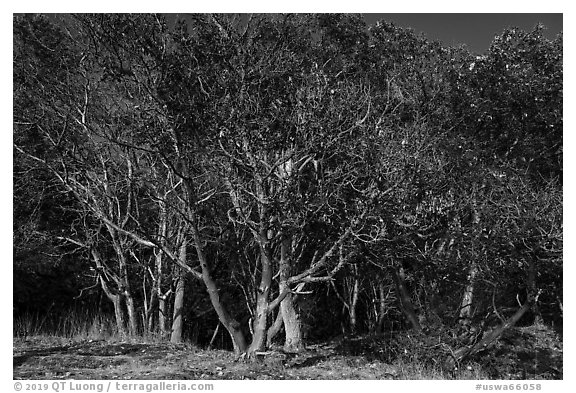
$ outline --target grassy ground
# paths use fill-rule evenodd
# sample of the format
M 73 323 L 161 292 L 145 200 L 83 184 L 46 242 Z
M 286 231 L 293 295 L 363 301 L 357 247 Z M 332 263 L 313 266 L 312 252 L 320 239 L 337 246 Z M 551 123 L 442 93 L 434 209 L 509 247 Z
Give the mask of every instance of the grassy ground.
M 298 355 L 288 354 L 272 349 L 257 362 L 247 362 L 234 356 L 231 352 L 219 350 L 203 350 L 187 345 L 174 345 L 153 340 L 148 340 L 90 339 L 85 336 L 66 338 L 37 335 L 14 339 L 13 372 L 15 379 L 232 379 L 451 379 L 562 379 L 562 343 L 560 338 L 547 327 L 513 328 L 492 348 L 460 365 L 459 369 L 451 372 L 442 371 L 436 350 L 441 346 L 433 345 L 428 348 L 416 340 L 408 341 L 385 335 L 336 340 L 328 343 L 309 345 L 306 352 Z
M 43 337 L 36 337 L 14 342 L 14 379 L 21 379 L 185 379 L 386 379 L 445 378 L 440 372 L 429 374 L 430 370 L 419 369 L 415 367 L 398 363 L 394 365 L 375 360 L 370 360 L 363 356 L 338 354 L 333 345 L 311 347 L 305 354 L 292 356 L 279 351 L 271 351 L 258 362 L 249 362 L 236 358 L 231 352 L 219 350 L 200 350 L 188 346 L 157 343 L 117 342 L 96 341 L 74 342 Z M 480 376 L 468 372 L 468 378 L 474 379 Z

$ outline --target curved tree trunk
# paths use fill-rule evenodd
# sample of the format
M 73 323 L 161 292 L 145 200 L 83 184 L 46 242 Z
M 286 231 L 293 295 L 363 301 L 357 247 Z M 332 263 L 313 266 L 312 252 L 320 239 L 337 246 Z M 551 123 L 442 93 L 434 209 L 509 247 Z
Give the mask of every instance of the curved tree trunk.
M 535 261 L 530 261 L 527 282 L 527 286 L 528 290 L 526 302 L 509 318 L 496 328 L 488 332 L 477 342 L 470 346 L 463 347 L 453 352 L 452 356 L 447 359 L 444 364 L 445 369 L 453 371 L 455 366 L 466 357 L 484 350 L 497 340 L 504 332 L 514 326 L 534 304 L 538 302 L 540 291 L 537 291 L 535 282 L 536 276 L 535 265 Z
M 279 309 L 274 322 L 270 328 L 268 329 L 267 336 L 267 347 L 271 347 L 272 343 L 273 340 L 276 336 L 282 329 L 284 325 L 281 309 Z
M 232 317 L 220 299 L 219 289 L 211 274 L 207 260 L 198 231 L 195 224 L 191 224 L 190 227 L 196 251 L 200 264 L 202 272 L 202 279 L 205 285 L 210 298 L 211 303 L 218 316 L 220 321 L 229 333 L 232 340 L 235 354 L 240 354 L 245 352 L 247 348 L 246 341 L 244 335 L 240 329 L 240 323 Z M 194 216 L 191 212 L 191 218 L 194 219 Z
M 454 370 L 457 364 L 462 361 L 465 357 L 470 356 L 486 348 L 494 342 L 508 329 L 515 325 L 526 312 L 531 308 L 533 301 L 529 299 L 522 307 L 517 310 L 515 314 L 505 321 L 498 327 L 484 335 L 482 339 L 470 347 L 463 347 L 453 352 L 453 353 L 445 362 L 443 367 L 447 370 Z
M 189 228 L 201 269 L 201 277 L 209 296 L 212 305 L 217 314 L 220 321 L 231 337 L 235 353 L 239 355 L 245 352 L 247 348 L 246 340 L 243 333 L 240 329 L 240 323 L 233 318 L 221 300 L 217 283 L 212 276 L 206 255 L 203 248 L 203 245 L 197 225 L 197 215 L 195 209 L 196 204 L 194 188 L 189 178 L 184 178 L 184 183 L 186 187 L 188 204 L 187 209 Z M 188 173 L 185 162 L 181 162 L 184 168 L 184 173 Z

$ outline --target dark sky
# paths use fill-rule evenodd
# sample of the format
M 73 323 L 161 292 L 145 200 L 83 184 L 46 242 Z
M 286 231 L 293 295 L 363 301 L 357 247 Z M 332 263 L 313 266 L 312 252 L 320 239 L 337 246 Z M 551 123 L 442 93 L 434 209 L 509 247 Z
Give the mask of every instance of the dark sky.
M 450 45 L 466 44 L 469 50 L 478 53 L 482 53 L 487 50 L 494 36 L 500 33 L 507 27 L 517 27 L 529 32 L 539 21 L 547 27 L 546 36 L 552 40 L 557 34 L 563 30 L 563 19 L 562 14 L 453 14 L 442 13 L 444 14 L 364 14 L 367 23 L 372 24 L 381 19 L 391 21 L 398 26 L 409 27 L 431 39 L 438 40 Z

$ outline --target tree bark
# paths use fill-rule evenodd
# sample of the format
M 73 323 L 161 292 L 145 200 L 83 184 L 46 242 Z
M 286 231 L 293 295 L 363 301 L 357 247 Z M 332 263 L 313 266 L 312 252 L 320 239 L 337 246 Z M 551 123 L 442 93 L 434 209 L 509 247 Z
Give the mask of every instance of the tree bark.
M 252 342 L 248 350 L 248 357 L 253 359 L 256 352 L 265 351 L 268 325 L 269 306 L 269 296 L 272 279 L 272 271 L 270 253 L 266 238 L 267 234 L 262 230 L 260 234 L 261 262 L 262 270 L 260 283 L 258 289 L 256 304 L 255 316 L 253 324 L 253 335 Z
M 271 347 L 273 339 L 274 339 L 279 332 L 280 332 L 284 325 L 284 321 L 282 315 L 281 309 L 279 309 L 274 322 L 270 328 L 268 329 L 267 336 L 267 347 Z
M 231 316 L 220 298 L 219 289 L 211 274 L 207 259 L 203 249 L 202 243 L 195 223 L 193 222 L 190 227 L 197 255 L 200 263 L 202 274 L 202 279 L 206 287 L 212 305 L 218 316 L 220 321 L 229 333 L 233 343 L 234 351 L 238 355 L 245 352 L 247 348 L 246 341 L 244 335 L 240 329 L 240 323 Z M 195 217 L 193 213 L 189 215 L 193 221 Z
M 122 337 L 126 336 L 127 332 L 126 327 L 126 321 L 124 311 L 122 305 L 123 296 L 118 290 L 114 290 L 110 288 L 107 281 L 104 277 L 107 273 L 101 259 L 99 253 L 92 248 L 91 253 L 99 273 L 99 279 L 101 287 L 109 300 L 113 303 L 115 315 L 116 324 L 119 335 Z
M 174 300 L 172 324 L 171 341 L 173 343 L 178 343 L 182 342 L 183 320 L 184 302 L 185 290 L 186 272 L 182 269 L 178 269 L 180 272 L 178 279 Z M 182 236 L 181 241 L 180 248 L 178 257 L 183 264 L 186 264 L 187 260 L 187 244 L 186 239 Z
M 530 261 L 527 282 L 527 298 L 525 302 L 511 317 L 506 320 L 499 326 L 484 335 L 482 339 L 470 346 L 463 347 L 453 352 L 452 356 L 447 359 L 444 364 L 445 369 L 453 371 L 457 364 L 462 361 L 465 357 L 470 356 L 485 349 L 493 343 L 507 330 L 515 325 L 527 311 L 531 309 L 534 303 L 538 302 L 540 291 L 536 292 L 535 280 L 536 276 L 535 265 L 534 261 Z
M 352 334 L 355 334 L 357 330 L 357 307 L 359 295 L 360 286 L 359 279 L 357 273 L 357 268 L 354 264 L 353 269 L 352 286 L 351 290 L 349 294 L 349 305 L 348 309 L 350 326 L 350 330 Z
M 153 282 L 152 284 L 152 288 L 150 288 L 150 298 L 148 302 L 148 305 L 145 311 L 146 328 L 148 333 L 152 333 L 154 330 L 154 326 L 155 320 L 154 315 L 156 310 L 158 306 L 158 292 L 156 287 L 157 283 L 156 277 L 152 277 Z
M 206 255 L 203 248 L 203 245 L 197 225 L 197 214 L 195 210 L 196 205 L 194 188 L 191 182 L 190 178 L 183 178 L 187 193 L 187 212 L 189 227 L 193 243 L 201 268 L 201 277 L 209 296 L 212 305 L 217 314 L 220 321 L 229 334 L 232 340 L 234 351 L 237 355 L 244 353 L 247 348 L 246 340 L 243 333 L 240 329 L 240 323 L 233 318 L 221 300 L 217 283 L 212 276 Z M 182 162 L 184 169 L 184 173 L 188 173 L 185 162 Z
M 164 250 L 166 245 L 167 231 L 167 211 L 165 201 L 158 193 L 157 197 L 160 201 L 159 225 L 158 230 L 159 242 L 161 246 L 156 250 L 156 262 L 155 266 L 156 274 L 156 281 L 155 281 L 157 293 L 156 298 L 158 302 L 158 328 L 162 337 L 165 337 L 167 330 L 167 293 L 163 293 L 162 289 L 164 269 Z
M 125 296 L 124 294 L 128 314 L 129 326 L 129 332 L 130 336 L 136 336 L 138 333 L 138 325 L 133 298 L 129 292 L 125 290 Z
M 493 330 L 485 334 L 481 340 L 469 347 L 463 347 L 453 352 L 453 353 L 445 362 L 443 367 L 447 370 L 454 370 L 457 364 L 459 364 L 465 357 L 470 356 L 485 349 L 494 342 L 508 329 L 515 325 L 526 312 L 531 308 L 534 299 L 528 299 L 524 305 L 518 309 L 514 315 L 505 321 L 499 326 Z
M 116 323 L 117 328 L 119 333 L 121 337 L 126 336 L 127 332 L 126 329 L 126 325 L 124 313 L 122 307 L 122 297 L 119 295 L 112 295 L 112 297 L 108 296 L 112 301 L 114 308 Z
M 165 337 L 167 332 L 167 315 L 168 311 L 167 307 L 168 303 L 168 298 L 170 291 L 166 292 L 168 293 L 160 294 L 158 300 L 158 326 L 159 332 L 162 337 Z
M 285 337 L 284 350 L 288 352 L 298 352 L 304 349 L 302 337 L 302 325 L 299 313 L 294 304 L 294 295 L 289 292 L 280 304 L 279 314 L 281 314 L 285 332 Z M 279 293 L 290 289 L 287 282 L 290 276 L 291 270 L 291 247 L 292 239 L 285 235 L 281 244 L 281 254 L 279 270 L 280 281 L 279 284 Z
M 472 316 L 472 311 L 473 295 L 476 278 L 478 272 L 478 268 L 476 262 L 472 262 L 469 269 L 467 280 L 467 284 L 464 291 L 462 298 L 459 314 L 459 321 L 461 324 L 466 326 L 470 324 L 470 320 Z
M 182 343 L 183 319 L 184 304 L 185 288 L 185 279 L 186 273 L 182 271 L 178 280 L 176 288 L 176 293 L 174 299 L 172 327 L 171 337 L 170 341 L 173 343 Z
M 106 225 L 112 240 L 112 244 L 118 259 L 119 269 L 120 274 L 119 279 L 119 289 L 125 300 L 128 317 L 129 334 L 134 337 L 138 332 L 138 323 L 133 300 L 131 293 L 126 256 L 124 250 L 125 245 L 121 241 L 115 228 L 110 225 Z
M 377 322 L 376 331 L 378 333 L 383 333 L 384 318 L 386 311 L 386 298 L 384 282 L 380 279 L 378 286 L 379 302 Z

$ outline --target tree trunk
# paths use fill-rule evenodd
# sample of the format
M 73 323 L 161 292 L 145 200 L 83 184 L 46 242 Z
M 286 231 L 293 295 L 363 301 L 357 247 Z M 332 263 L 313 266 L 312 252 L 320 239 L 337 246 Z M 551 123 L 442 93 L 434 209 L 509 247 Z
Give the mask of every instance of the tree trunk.
M 252 342 L 248 350 L 248 358 L 254 358 L 256 352 L 265 351 L 268 326 L 268 322 L 269 308 L 268 310 L 270 288 L 272 280 L 272 271 L 270 254 L 266 238 L 267 234 L 262 231 L 260 234 L 260 240 L 261 256 L 260 258 L 262 269 L 260 284 L 258 290 L 256 304 L 256 313 L 253 325 L 253 335 Z
M 127 262 L 125 256 L 120 247 L 119 246 L 117 251 L 120 264 L 121 277 L 124 297 L 126 303 L 126 307 L 128 316 L 128 320 L 129 332 L 130 336 L 134 336 L 138 334 L 138 324 L 137 315 L 135 310 L 134 301 L 131 292 L 127 268 Z
M 281 314 L 285 332 L 285 339 L 284 350 L 288 352 L 298 352 L 304 349 L 302 337 L 302 326 L 299 313 L 294 304 L 294 295 L 290 292 L 280 303 L 279 315 Z M 279 272 L 280 279 L 279 288 L 279 292 L 282 293 L 289 289 L 287 282 L 290 276 L 291 270 L 291 253 L 290 251 L 292 242 L 290 237 L 285 236 L 282 240 L 281 247 L 281 254 Z
M 377 321 L 376 332 L 381 333 L 383 332 L 384 318 L 386 311 L 386 297 L 384 283 L 381 278 L 378 284 L 379 304 Z
M 355 264 L 353 267 L 353 273 L 354 273 L 351 291 L 349 295 L 349 305 L 348 309 L 350 326 L 350 330 L 352 334 L 355 334 L 357 330 L 357 307 L 359 295 L 359 284 L 360 286 L 359 279 L 357 273 L 357 268 Z
M 116 324 L 119 335 L 122 337 L 126 336 L 127 332 L 126 327 L 126 321 L 122 303 L 123 296 L 118 290 L 114 290 L 110 288 L 107 281 L 104 276 L 107 274 L 103 265 L 99 254 L 96 250 L 92 249 L 91 252 L 99 274 L 99 279 L 101 287 L 109 300 L 113 303 L 115 315 Z
M 137 334 L 138 330 L 138 323 L 131 291 L 126 256 L 124 251 L 125 251 L 126 246 L 119 236 L 116 230 L 113 226 L 106 224 L 108 231 L 112 240 L 112 245 L 118 259 L 119 269 L 119 277 L 115 277 L 119 288 L 119 293 L 122 294 L 125 300 L 128 316 L 128 320 L 129 334 L 132 336 Z
M 282 315 L 281 309 L 279 309 L 276 317 L 274 322 L 270 328 L 268 329 L 267 336 L 267 347 L 271 347 L 273 339 L 277 336 L 276 335 L 280 332 L 284 325 L 284 321 Z
M 117 330 L 121 337 L 125 337 L 127 333 L 126 328 L 126 323 L 124 313 L 122 307 L 122 297 L 119 295 L 113 295 L 111 299 L 113 301 Z
M 155 277 L 151 277 L 152 281 L 152 285 L 150 289 L 149 288 L 150 293 L 149 297 L 148 302 L 145 306 L 145 317 L 144 326 L 147 333 L 152 333 L 154 330 L 154 326 L 155 320 L 154 316 L 157 306 L 158 306 L 157 291 L 156 285 L 157 281 Z M 144 287 L 143 291 L 145 297 L 144 301 L 146 304 L 146 288 Z
M 470 356 L 485 349 L 493 343 L 508 329 L 514 326 L 522 317 L 527 311 L 531 309 L 534 303 L 538 302 L 540 291 L 536 292 L 535 280 L 536 276 L 535 265 L 534 261 L 530 261 L 527 282 L 527 288 L 528 288 L 526 301 L 516 312 L 516 313 L 506 320 L 499 326 L 488 333 L 484 334 L 483 338 L 471 346 L 465 346 L 453 352 L 452 356 L 445 361 L 444 366 L 446 370 L 454 370 L 458 363 L 462 361 L 465 357 Z
M 398 267 L 393 269 L 393 272 L 392 272 L 401 308 L 407 318 L 411 324 L 413 329 L 417 331 L 417 332 L 421 332 L 422 330 L 418 317 L 415 311 L 410 297 L 407 289 L 405 285 L 405 275 L 403 267 Z
M 129 292 L 125 292 L 125 296 L 126 306 L 128 314 L 129 328 L 129 332 L 130 336 L 136 336 L 138 333 L 138 327 L 137 316 L 135 310 L 133 298 Z
M 470 263 L 467 278 L 467 283 L 462 298 L 459 311 L 459 323 L 463 326 L 469 326 L 471 322 L 472 314 L 473 295 L 476 278 L 478 271 L 478 266 L 475 260 Z M 478 225 L 481 219 L 475 196 L 472 201 L 472 218 L 473 230 L 478 237 L 480 229 Z
M 300 316 L 293 303 L 293 295 L 289 294 L 280 305 L 280 313 L 281 311 L 284 325 L 285 335 L 285 339 L 284 350 L 287 352 L 299 352 L 303 350 L 304 346 L 302 334 L 302 325 Z
M 167 327 L 167 293 L 163 293 L 162 287 L 164 274 L 164 247 L 166 246 L 167 230 L 167 210 L 165 202 L 159 194 L 156 196 L 160 202 L 160 206 L 158 230 L 159 241 L 161 246 L 155 250 L 156 260 L 155 266 L 156 274 L 155 286 L 157 292 L 156 297 L 158 304 L 158 326 L 159 332 L 162 337 L 166 337 Z
M 443 367 L 447 370 L 452 371 L 465 357 L 470 356 L 486 348 L 494 342 L 508 329 L 515 325 L 520 319 L 532 306 L 532 300 L 528 299 L 524 305 L 519 309 L 518 309 L 514 315 L 505 321 L 499 326 L 493 330 L 485 334 L 481 340 L 469 347 L 463 347 L 453 352 L 453 353 L 445 362 Z
M 155 326 L 155 322 L 156 320 L 154 316 L 155 312 L 158 307 L 158 301 L 156 288 L 154 288 L 152 294 L 151 292 L 151 297 L 149 303 L 146 316 L 147 330 L 151 334 L 154 330 Z
M 185 285 L 185 273 L 186 272 L 182 271 L 178 280 L 176 288 L 176 293 L 174 298 L 173 317 L 172 323 L 171 342 L 174 343 L 178 343 L 182 342 L 183 318 L 184 305 Z
M 170 291 L 166 292 L 168 293 L 160 294 L 158 300 L 158 326 L 159 332 L 162 337 L 165 337 L 167 332 L 167 312 L 168 314 L 167 306 L 167 302 Z
M 472 316 L 472 309 L 473 295 L 474 287 L 478 270 L 476 262 L 472 262 L 469 269 L 467 280 L 467 284 L 465 288 L 461 303 L 459 314 L 459 320 L 460 324 L 467 326 L 470 324 L 470 320 Z
M 202 279 L 205 285 L 210 298 L 211 303 L 218 316 L 220 321 L 229 333 L 233 343 L 234 351 L 238 355 L 245 352 L 247 348 L 246 341 L 244 335 L 240 329 L 240 323 L 231 316 L 221 300 L 218 287 L 211 274 L 203 248 L 199 233 L 195 223 L 195 214 L 190 209 L 189 214 L 191 223 L 190 227 L 196 251 L 201 268 L 202 274 Z
M 171 341 L 173 343 L 178 343 L 182 342 L 183 319 L 186 272 L 182 269 L 180 269 L 180 273 L 176 287 L 176 293 L 174 299 L 172 326 Z M 179 258 L 183 264 L 186 264 L 187 258 L 187 242 L 183 238 L 180 247 Z

